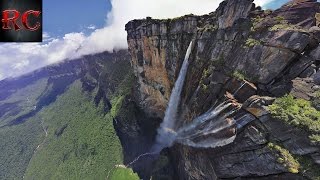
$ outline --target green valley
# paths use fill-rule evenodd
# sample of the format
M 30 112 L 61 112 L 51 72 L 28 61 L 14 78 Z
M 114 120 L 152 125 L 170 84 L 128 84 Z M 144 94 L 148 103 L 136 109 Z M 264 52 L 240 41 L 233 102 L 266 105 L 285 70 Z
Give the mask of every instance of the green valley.
M 133 179 L 140 179 L 131 169 L 124 168 L 122 147 L 113 125 L 115 116 L 117 116 L 125 96 L 131 92 L 132 75 L 126 53 L 117 56 L 107 53 L 100 54 L 95 57 L 90 56 L 82 59 L 64 63 L 41 70 L 47 72 L 40 75 L 37 79 L 31 79 L 29 84 L 21 85 L 9 82 L 5 87 L 8 95 L 1 97 L 0 106 L 4 107 L 0 113 L 0 161 L 5 163 L 0 163 L 0 179 L 102 179 L 114 179 L 118 177 Z M 52 74 L 52 70 L 58 65 L 59 69 Z M 70 62 L 74 69 L 69 70 Z

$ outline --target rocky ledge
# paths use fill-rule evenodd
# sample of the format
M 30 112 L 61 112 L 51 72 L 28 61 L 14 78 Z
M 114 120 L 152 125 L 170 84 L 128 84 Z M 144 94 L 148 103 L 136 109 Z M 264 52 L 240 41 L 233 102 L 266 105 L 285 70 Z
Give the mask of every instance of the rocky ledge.
M 185 124 L 194 117 L 206 111 L 216 102 L 220 101 L 226 92 L 234 93 L 242 86 L 235 96 L 238 101 L 243 104 L 243 109 L 236 115 L 255 120 L 239 132 L 235 142 L 227 146 L 216 149 L 195 149 L 177 144 L 169 150 L 169 155 L 177 176 L 181 179 L 232 179 L 238 177 L 256 179 L 281 179 L 285 178 L 298 179 L 311 179 L 320 178 L 318 170 L 320 166 L 320 146 L 315 139 L 320 137 L 320 127 L 308 128 L 302 123 L 291 123 L 297 117 L 284 110 L 281 114 L 289 117 L 287 121 L 280 115 L 276 105 L 287 99 L 301 103 L 309 103 L 313 109 L 319 107 L 318 102 L 320 86 L 320 44 L 320 4 L 315 0 L 294 0 L 274 11 L 266 10 L 256 7 L 252 0 L 227 0 L 222 2 L 216 11 L 203 16 L 187 15 L 179 18 L 158 20 L 150 18 L 130 21 L 127 25 L 129 51 L 132 59 L 132 63 L 138 82 L 135 101 L 148 117 L 155 118 L 163 118 L 170 94 L 181 67 L 186 50 L 192 39 L 195 43 L 190 60 L 190 65 L 186 79 L 186 83 L 182 97 L 182 113 L 186 117 Z M 316 127 L 320 123 L 316 116 L 313 120 Z M 285 94 L 292 94 L 281 99 Z

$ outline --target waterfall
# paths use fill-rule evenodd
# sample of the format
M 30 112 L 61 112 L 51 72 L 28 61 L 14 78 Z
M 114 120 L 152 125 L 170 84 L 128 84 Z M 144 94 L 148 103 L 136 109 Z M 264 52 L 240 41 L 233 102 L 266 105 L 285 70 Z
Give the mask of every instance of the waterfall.
M 222 146 L 231 143 L 235 139 L 236 133 L 235 134 L 236 129 L 235 120 L 228 117 L 235 113 L 239 109 L 233 103 L 228 100 L 222 103 L 216 107 L 212 108 L 207 112 L 197 117 L 192 121 L 188 124 L 183 126 L 176 130 L 177 119 L 178 109 L 180 102 L 181 94 L 184 84 L 185 78 L 189 64 L 189 57 L 191 53 L 192 45 L 193 42 L 191 42 L 188 48 L 177 80 L 172 91 L 168 105 L 166 110 L 164 119 L 159 128 L 157 132 L 158 132 L 155 145 L 152 147 L 151 152 L 160 152 L 163 148 L 172 146 L 171 145 L 175 142 L 194 147 L 200 147 L 204 148 Z
M 179 134 L 183 134 L 184 132 L 191 131 L 189 130 L 195 129 L 200 125 L 211 119 L 215 118 L 218 114 L 232 105 L 231 103 L 225 104 L 227 103 L 223 103 L 211 111 L 208 112 L 200 116 L 193 120 L 193 123 L 190 124 L 185 127 L 180 128 L 178 132 Z
M 181 94 L 183 87 L 185 79 L 185 78 L 189 64 L 189 60 L 188 60 L 191 53 L 192 47 L 192 41 L 191 41 L 187 50 L 178 78 L 176 82 L 172 91 L 168 105 L 166 110 L 164 119 L 158 130 L 158 134 L 156 138 L 156 145 L 153 149 L 156 151 L 161 151 L 162 148 L 171 146 L 175 139 L 176 134 L 173 129 L 176 123 L 178 107 L 180 103 Z
M 236 136 L 236 121 L 229 117 L 235 113 L 239 108 L 231 105 L 233 104 L 231 103 L 224 102 L 218 106 L 211 111 L 207 112 L 200 116 L 196 118 L 188 125 L 181 127 L 177 132 L 176 138 L 176 142 L 189 146 L 199 148 L 211 148 L 220 147 L 229 144 L 233 142 Z
M 218 105 L 214 105 L 205 113 L 195 118 L 190 122 L 178 128 L 175 126 L 182 123 L 177 123 L 178 108 L 180 104 L 181 95 L 189 64 L 189 57 L 191 53 L 193 41 L 191 41 L 186 53 L 178 78 L 173 88 L 163 121 L 157 131 L 156 141 L 150 151 L 139 156 L 126 166 L 130 166 L 135 163 L 140 159 L 146 156 L 157 156 L 163 148 L 170 147 L 175 143 L 179 143 L 188 146 L 198 148 L 214 148 L 227 145 L 233 142 L 236 138 L 237 130 L 242 128 L 249 123 L 254 119 L 244 116 L 237 120 L 230 118 L 241 108 L 238 105 L 230 100 L 226 100 Z M 234 92 L 233 96 L 237 94 L 244 86 L 247 83 L 245 82 Z

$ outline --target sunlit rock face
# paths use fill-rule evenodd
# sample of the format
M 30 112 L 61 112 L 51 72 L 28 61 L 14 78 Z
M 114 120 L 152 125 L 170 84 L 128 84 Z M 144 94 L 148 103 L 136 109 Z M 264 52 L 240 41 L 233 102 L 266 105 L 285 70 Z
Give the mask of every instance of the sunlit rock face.
M 272 118 L 265 107 L 271 103 L 273 98 L 279 97 L 291 92 L 295 96 L 301 98 L 312 99 L 316 90 L 315 85 L 319 84 L 319 70 L 318 54 L 320 40 L 318 26 L 319 3 L 314 0 L 295 0 L 274 11 L 263 11 L 260 7 L 256 7 L 251 0 L 227 0 L 222 2 L 216 11 L 202 16 L 188 15 L 173 19 L 158 20 L 150 18 L 130 21 L 127 25 L 129 51 L 131 55 L 131 62 L 138 80 L 137 97 L 137 103 L 149 117 L 163 118 L 170 96 L 172 89 L 181 69 L 186 51 L 191 40 L 194 39 L 194 47 L 189 59 L 190 63 L 179 107 L 179 117 L 184 120 L 177 124 L 176 129 L 190 123 L 194 119 L 225 100 L 226 91 L 232 94 L 237 101 L 245 105 L 239 112 L 231 117 L 237 120 L 252 122 L 245 125 L 237 132 L 237 137 L 232 144 L 219 148 L 211 148 L 207 149 L 191 148 L 182 143 L 176 143 L 170 150 L 175 171 L 181 179 L 199 179 L 249 177 L 286 177 L 299 178 L 299 175 L 291 174 L 287 168 L 277 162 L 276 157 L 267 145 L 271 141 L 277 141 L 294 154 L 301 152 L 305 155 L 314 157 L 316 163 L 318 156 L 314 155 L 319 151 L 319 147 L 302 142 L 309 136 Z M 290 141 L 286 142 L 286 137 L 292 137 Z M 308 89 L 304 89 L 304 84 L 308 84 Z
M 170 20 L 156 20 L 150 19 L 146 21 L 144 20 L 136 20 L 129 23 L 126 27 L 128 31 L 128 43 L 132 59 L 132 63 L 135 71 L 135 73 L 139 80 L 140 104 L 150 115 L 154 115 L 159 117 L 163 117 L 171 92 L 175 79 L 178 74 L 188 46 L 194 33 L 196 32 L 199 17 L 197 17 L 190 15 L 182 19 Z

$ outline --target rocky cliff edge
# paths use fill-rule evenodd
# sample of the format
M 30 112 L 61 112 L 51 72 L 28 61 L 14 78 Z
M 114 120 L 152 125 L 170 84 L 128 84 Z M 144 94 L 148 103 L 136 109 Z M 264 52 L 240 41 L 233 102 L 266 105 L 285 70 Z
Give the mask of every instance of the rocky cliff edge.
M 188 15 L 172 19 L 153 19 L 149 17 L 145 19 L 130 21 L 126 26 L 131 61 L 138 81 L 138 85 L 135 92 L 137 105 L 150 117 L 157 118 L 163 118 L 170 94 L 182 64 L 187 47 L 192 39 L 195 43 L 190 60 L 190 65 L 186 79 L 186 84 L 182 95 L 181 110 L 186 123 L 196 116 L 206 111 L 216 102 L 220 102 L 226 92 L 234 93 L 242 86 L 235 96 L 238 101 L 243 104 L 243 109 L 235 116 L 243 116 L 254 121 L 239 132 L 235 142 L 230 145 L 216 149 L 195 149 L 177 144 L 170 149 L 170 155 L 176 172 L 180 179 L 246 178 L 250 179 L 265 178 L 315 179 L 320 177 L 315 170 L 320 168 L 320 148 L 318 144 L 310 140 L 310 131 L 283 120 L 268 108 L 278 98 L 290 94 L 297 99 L 303 99 L 308 102 L 316 100 L 320 89 L 320 73 L 319 69 L 320 61 L 320 4 L 315 0 L 293 0 L 275 11 L 263 10 L 255 5 L 252 0 L 227 0 L 222 2 L 216 11 L 202 16 Z

